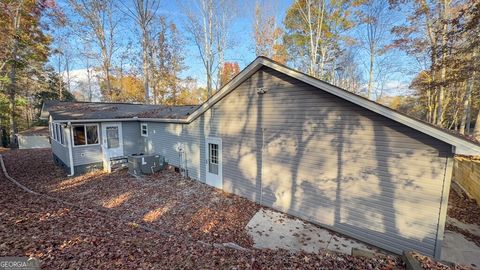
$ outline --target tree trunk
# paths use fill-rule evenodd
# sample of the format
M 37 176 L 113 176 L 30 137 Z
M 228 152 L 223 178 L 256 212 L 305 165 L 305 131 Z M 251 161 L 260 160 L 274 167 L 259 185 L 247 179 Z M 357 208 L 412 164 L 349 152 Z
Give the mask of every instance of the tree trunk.
M 451 0 L 444 0 L 444 4 L 442 14 L 443 25 L 441 41 L 441 51 L 442 55 L 441 64 L 441 84 L 439 89 L 438 98 L 437 116 L 437 120 L 436 124 L 441 127 L 443 126 L 444 106 L 445 85 L 446 77 L 446 54 L 447 52 L 446 47 L 447 41 L 448 21 L 447 23 L 450 1 Z
M 471 118 L 472 114 L 471 105 L 469 107 L 469 108 L 466 114 L 466 126 L 465 130 L 466 134 L 470 134 L 471 130 Z M 469 102 L 470 104 L 472 103 L 471 100 L 471 96 Z
M 370 55 L 369 72 L 369 78 L 367 92 L 367 98 L 370 99 L 371 99 L 372 87 L 373 82 L 373 78 L 374 74 L 373 75 L 374 69 L 373 71 L 374 67 L 375 55 L 374 49 L 371 49 L 370 51 Z
M 105 98 L 109 101 L 112 101 L 113 99 L 113 92 L 111 88 L 110 73 L 110 65 L 108 61 L 104 61 L 103 70 L 104 68 L 105 78 L 106 88 L 107 98 Z
M 62 87 L 63 87 L 62 81 L 61 66 L 61 54 L 59 54 L 58 63 L 58 91 L 59 99 L 62 100 L 63 100 L 63 91 Z
M 145 99 L 145 103 L 149 103 L 150 96 L 149 81 L 148 59 L 148 51 L 147 45 L 148 47 L 148 42 L 147 37 L 148 33 L 146 29 L 142 29 L 143 41 L 143 68 L 144 81 Z
M 476 121 L 475 123 L 475 127 L 473 133 L 474 138 L 478 140 L 480 140 L 480 109 L 479 112 L 477 115 Z
M 474 72 L 473 70 L 472 75 L 469 79 L 465 94 L 463 101 L 463 113 L 462 120 L 460 126 L 460 133 L 465 135 L 465 131 L 467 124 L 469 127 L 470 123 L 466 121 L 468 120 L 470 112 L 470 104 L 471 96 L 473 85 L 475 74 L 475 70 Z
M 89 65 L 87 63 L 87 75 L 88 91 L 88 101 L 91 102 L 92 102 L 93 94 L 91 78 L 92 74 L 90 73 L 92 72 Z
M 210 69 L 208 66 L 207 71 L 207 91 L 208 97 L 211 97 L 213 93 L 212 92 L 212 72 L 208 70 Z
M 15 37 L 13 47 L 12 59 L 13 59 L 11 68 L 10 77 L 10 83 L 9 96 L 8 94 L 9 101 L 10 117 L 9 121 L 10 127 L 10 148 L 16 148 L 15 134 L 17 133 L 16 112 L 16 93 L 17 89 L 16 78 L 17 53 L 18 47 L 18 39 L 19 38 Z

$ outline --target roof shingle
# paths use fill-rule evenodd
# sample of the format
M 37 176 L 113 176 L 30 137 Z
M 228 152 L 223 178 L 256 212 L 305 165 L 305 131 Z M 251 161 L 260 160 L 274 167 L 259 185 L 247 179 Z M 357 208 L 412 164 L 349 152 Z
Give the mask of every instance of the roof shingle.
M 146 118 L 179 119 L 185 119 L 194 111 L 199 107 L 196 105 L 172 106 L 143 104 L 121 103 L 86 102 L 46 101 L 42 110 L 41 118 L 47 119 L 49 115 L 55 120 L 80 120 L 113 119 Z

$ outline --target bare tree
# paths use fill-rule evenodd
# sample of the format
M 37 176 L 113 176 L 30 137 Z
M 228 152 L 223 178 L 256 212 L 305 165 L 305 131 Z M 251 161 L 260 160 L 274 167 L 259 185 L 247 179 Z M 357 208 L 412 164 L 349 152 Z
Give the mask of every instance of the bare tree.
M 306 72 L 312 76 L 326 80 L 333 83 L 335 79 L 335 70 L 338 64 L 337 60 L 343 51 L 342 46 L 347 40 L 346 31 L 352 27 L 351 15 L 354 5 L 354 1 L 338 0 L 334 1 L 324 0 L 295 0 L 287 11 L 284 21 L 285 31 L 283 40 L 289 54 L 289 60 Z
M 377 57 L 382 55 L 387 44 L 385 42 L 388 32 L 389 33 L 391 25 L 390 20 L 391 13 L 388 9 L 388 1 L 384 0 L 369 0 L 364 5 L 363 13 L 361 17 L 362 33 L 360 35 L 360 43 L 367 53 L 369 57 L 368 60 L 368 73 L 367 94 L 367 98 L 371 99 L 375 84 L 375 73 L 377 62 Z
M 308 32 L 307 33 L 308 37 L 309 49 L 309 74 L 313 76 L 318 76 L 318 64 L 320 56 L 320 50 L 321 40 L 324 35 L 323 31 L 325 27 L 323 27 L 325 18 L 326 2 L 325 0 L 306 0 L 304 1 L 296 1 L 295 3 L 303 21 L 306 24 Z
M 87 75 L 87 79 L 86 92 L 87 101 L 92 102 L 94 96 L 93 85 L 94 73 L 93 75 L 94 68 L 92 64 L 92 59 L 94 59 L 94 54 L 91 49 L 90 45 L 91 44 L 85 43 L 83 47 L 83 50 L 80 51 L 80 57 L 83 61 L 86 69 Z
M 479 113 L 478 112 L 475 124 L 475 127 L 473 133 L 473 137 L 477 139 L 478 140 L 480 140 L 480 110 Z
M 114 18 L 112 0 L 69 0 L 70 4 L 76 13 L 81 17 L 82 21 L 80 25 L 84 26 L 85 33 L 82 30 L 81 34 L 86 34 L 86 38 L 90 41 L 94 42 L 100 49 L 100 53 L 101 65 L 104 77 L 103 79 L 105 83 L 105 91 L 103 95 L 106 100 L 110 100 L 113 95 L 113 90 L 111 86 L 111 78 L 112 58 L 116 48 L 115 36 L 118 24 L 118 20 Z
M 449 29 L 450 7 L 452 0 L 441 0 L 441 13 L 440 17 L 441 27 L 441 46 L 440 79 L 440 83 L 439 92 L 437 97 L 438 99 L 437 116 L 437 120 L 436 124 L 442 128 L 443 124 L 445 109 L 444 99 L 445 93 L 445 89 L 446 73 L 447 65 L 446 61 L 447 57 L 447 37 Z
M 206 75 L 207 88 L 208 96 L 211 96 L 213 92 L 213 77 L 220 64 L 224 61 L 224 55 L 225 51 L 229 45 L 229 31 L 235 10 L 233 2 L 226 0 L 193 0 L 192 2 L 188 2 L 189 8 L 185 4 L 183 8 L 187 17 L 186 29 L 198 50 L 201 59 L 205 69 Z
M 143 79 L 144 83 L 145 95 L 145 102 L 149 103 L 150 95 L 150 85 L 149 66 L 149 62 L 151 62 L 149 50 L 151 41 L 151 28 L 153 20 L 156 16 L 157 11 L 159 10 L 160 2 L 159 0 L 132 0 L 133 4 L 133 8 L 131 8 L 127 5 L 121 1 L 120 2 L 126 10 L 126 14 L 132 18 L 136 23 L 140 29 L 141 33 L 142 59 Z
M 463 100 L 463 115 L 461 121 L 460 128 L 460 132 L 461 134 L 465 134 L 465 130 L 467 125 L 467 132 L 469 131 L 470 123 L 469 119 L 471 107 L 471 99 L 473 88 L 474 81 L 476 74 L 476 70 L 472 70 L 471 76 L 468 80 L 468 81 L 465 94 Z
M 253 36 L 255 44 L 255 48 L 254 48 L 256 56 L 265 56 L 281 63 L 286 63 L 286 51 L 285 46 L 280 42 L 283 35 L 282 28 L 278 27 L 275 15 L 276 8 L 274 4 L 268 5 L 267 2 L 262 2 L 256 1 L 254 13 Z
M 361 73 L 355 57 L 358 48 L 352 46 L 345 51 L 341 56 L 338 61 L 339 61 L 338 68 L 335 69 L 336 77 L 336 85 L 347 90 L 357 94 L 359 93 L 362 82 Z
M 74 61 L 74 55 L 70 46 L 69 41 L 71 38 L 70 32 L 63 32 L 58 31 L 56 35 L 55 46 L 52 52 L 56 56 L 57 64 L 57 71 L 62 78 L 62 82 L 65 80 L 66 82 L 67 91 L 71 92 L 71 67 Z M 62 99 L 63 97 L 63 84 L 64 83 L 59 83 L 58 88 L 59 94 L 59 98 Z

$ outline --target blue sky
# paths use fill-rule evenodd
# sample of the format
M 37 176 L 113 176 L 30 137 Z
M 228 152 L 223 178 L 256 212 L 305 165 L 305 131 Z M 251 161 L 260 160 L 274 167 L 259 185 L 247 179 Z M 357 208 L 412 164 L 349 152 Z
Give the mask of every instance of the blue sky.
M 232 41 L 235 46 L 226 52 L 225 59 L 227 61 L 238 62 L 241 68 L 243 68 L 256 58 L 253 49 L 252 26 L 255 0 L 248 0 L 244 1 L 238 0 L 238 16 L 232 21 L 234 22 L 231 26 Z M 408 57 L 402 52 L 398 51 L 391 52 L 391 62 L 398 66 L 394 71 L 390 72 L 388 82 L 389 94 L 404 94 L 409 83 L 413 75 L 418 69 L 412 58 Z M 188 41 L 187 37 L 184 37 L 185 41 L 185 63 L 188 69 L 183 72 L 182 77 L 190 76 L 198 80 L 199 85 L 205 85 L 205 78 L 202 64 L 196 47 Z M 158 14 L 165 16 L 167 20 L 175 23 L 183 33 L 183 26 L 185 22 L 185 15 L 183 14 L 179 0 L 175 0 L 171 1 L 163 0 Z M 119 34 L 122 35 L 121 41 L 131 40 L 136 48 L 134 54 L 138 54 L 138 59 L 140 59 L 138 32 L 135 26 L 126 18 L 122 18 Z M 286 12 L 293 0 L 280 0 L 278 1 L 269 1 L 275 3 L 277 22 L 281 25 Z M 357 61 L 361 69 L 365 71 L 365 66 L 367 57 L 366 53 L 360 49 L 356 49 Z M 71 70 L 81 70 L 85 68 L 84 62 L 79 58 L 74 61 Z M 74 48 L 78 43 L 79 37 L 72 36 L 70 42 Z M 392 17 L 395 17 L 396 23 L 401 23 L 402 17 L 397 13 L 392 13 Z M 61 8 L 66 6 L 66 0 L 59 0 L 58 4 Z M 358 29 L 349 33 L 354 36 L 358 35 Z M 55 65 L 55 59 L 52 58 L 51 63 Z M 124 14 L 119 13 L 118 16 L 125 17 Z M 125 47 L 126 43 L 121 46 Z

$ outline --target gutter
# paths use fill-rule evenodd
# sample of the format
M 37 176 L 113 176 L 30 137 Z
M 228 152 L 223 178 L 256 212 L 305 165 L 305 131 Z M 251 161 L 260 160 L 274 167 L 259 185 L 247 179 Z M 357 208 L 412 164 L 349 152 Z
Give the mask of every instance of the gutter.
M 68 136 L 68 146 L 70 171 L 69 177 L 74 175 L 74 171 L 73 156 L 73 151 L 72 146 L 73 148 L 72 139 L 72 128 L 71 122 L 68 122 L 67 124 Z
M 69 123 L 67 124 L 76 123 L 83 123 L 102 122 L 133 122 L 137 121 L 142 122 L 153 122 L 172 123 L 183 124 L 187 124 L 190 122 L 186 119 L 175 119 L 153 118 L 137 118 L 133 117 L 135 118 L 125 118 L 103 119 L 91 119 L 69 120 L 53 120 L 52 123 Z

